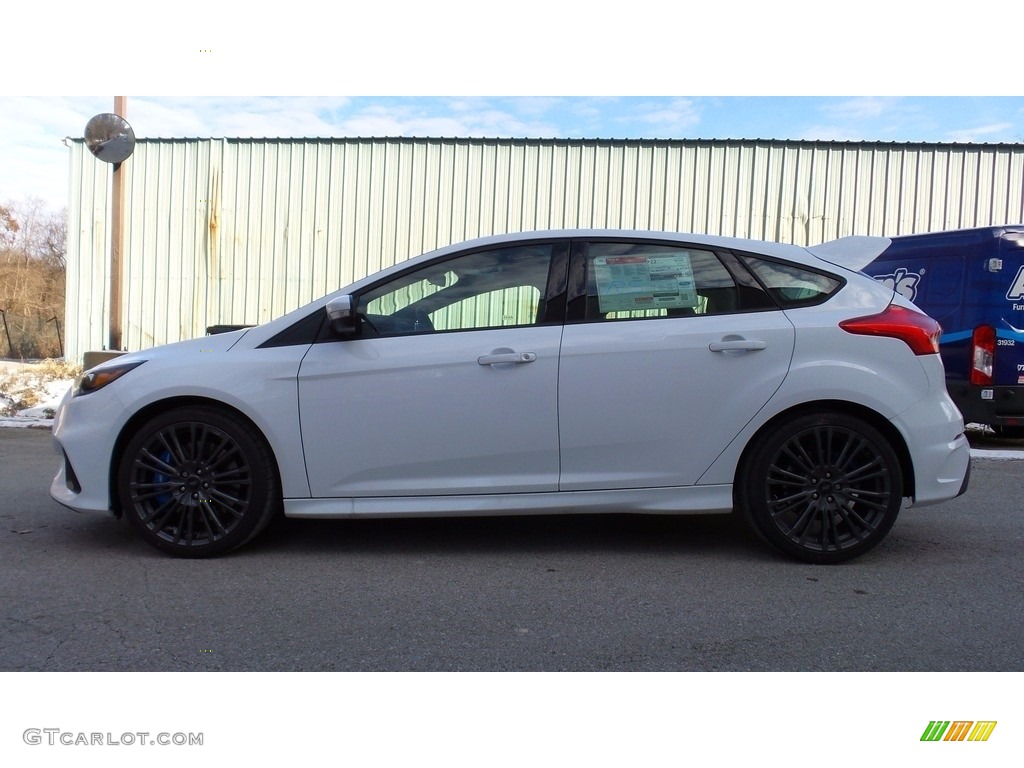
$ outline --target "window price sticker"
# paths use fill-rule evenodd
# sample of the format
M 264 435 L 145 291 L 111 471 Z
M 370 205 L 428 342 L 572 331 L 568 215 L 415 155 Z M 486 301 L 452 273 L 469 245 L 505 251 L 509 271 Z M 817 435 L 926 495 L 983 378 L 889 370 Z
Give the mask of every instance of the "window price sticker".
M 596 257 L 593 261 L 599 301 L 599 311 L 603 313 L 664 308 L 671 309 L 695 307 L 698 303 L 690 256 L 684 253 L 660 255 L 639 255 Z

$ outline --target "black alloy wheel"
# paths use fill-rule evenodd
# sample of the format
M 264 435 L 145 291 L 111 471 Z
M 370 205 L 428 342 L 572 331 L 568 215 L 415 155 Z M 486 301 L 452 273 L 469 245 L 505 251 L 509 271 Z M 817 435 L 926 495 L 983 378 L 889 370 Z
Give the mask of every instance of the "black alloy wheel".
M 280 494 L 275 462 L 263 436 L 248 423 L 211 407 L 185 407 L 166 412 L 145 423 L 126 445 L 119 468 L 118 489 L 123 513 L 147 542 L 165 552 L 184 557 L 203 557 L 223 554 L 244 544 L 264 529 L 280 506 Z
M 741 508 L 753 530 L 778 549 L 794 557 L 811 563 L 838 563 L 860 555 L 877 545 L 887 534 L 897 518 L 903 502 L 903 478 L 899 460 L 886 438 L 867 422 L 840 412 L 800 416 L 766 433 L 750 453 L 737 493 Z

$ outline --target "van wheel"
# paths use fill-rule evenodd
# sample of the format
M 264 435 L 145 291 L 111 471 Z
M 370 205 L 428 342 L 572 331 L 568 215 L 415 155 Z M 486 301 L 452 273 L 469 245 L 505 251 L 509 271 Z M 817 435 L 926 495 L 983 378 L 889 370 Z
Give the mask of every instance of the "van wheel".
M 876 546 L 889 532 L 902 506 L 903 479 L 899 460 L 889 442 L 873 427 L 861 419 L 837 412 L 799 416 L 766 432 L 753 447 L 743 467 L 737 487 L 737 501 L 748 523 L 761 538 L 788 555 L 810 563 L 837 563 L 856 557 Z

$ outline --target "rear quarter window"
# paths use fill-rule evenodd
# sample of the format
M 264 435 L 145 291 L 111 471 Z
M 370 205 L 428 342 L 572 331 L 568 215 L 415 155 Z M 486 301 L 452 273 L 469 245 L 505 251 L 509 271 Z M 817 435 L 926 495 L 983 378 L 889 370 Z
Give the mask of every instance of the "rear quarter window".
M 761 282 L 772 299 L 783 309 L 788 309 L 819 304 L 825 301 L 844 285 L 844 281 L 840 278 L 799 265 L 771 260 L 749 255 L 742 255 L 742 260 Z

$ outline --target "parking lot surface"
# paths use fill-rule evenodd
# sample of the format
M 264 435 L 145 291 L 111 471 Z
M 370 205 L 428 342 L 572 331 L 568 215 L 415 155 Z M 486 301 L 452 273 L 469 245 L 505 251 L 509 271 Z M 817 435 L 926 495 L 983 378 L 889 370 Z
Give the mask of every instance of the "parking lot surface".
M 539 670 L 1018 671 L 1024 668 L 1024 597 L 1020 577 L 1020 552 L 1024 537 L 1019 460 L 975 459 L 970 492 L 940 506 L 904 510 L 888 540 L 863 557 L 839 567 L 810 566 L 787 560 L 749 538 L 740 522 L 723 517 L 595 516 L 437 520 L 285 521 L 249 548 L 221 559 L 190 561 L 165 557 L 137 539 L 124 521 L 72 513 L 53 502 L 46 493 L 56 462 L 47 430 L 0 429 L 0 587 L 4 616 L 0 637 L 0 670 L 252 671 L 259 670 Z

